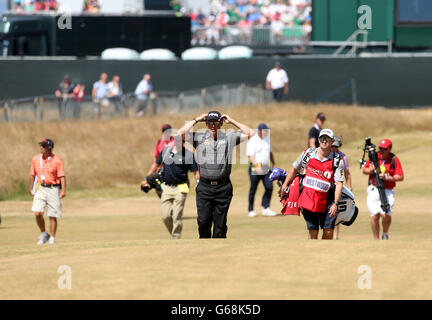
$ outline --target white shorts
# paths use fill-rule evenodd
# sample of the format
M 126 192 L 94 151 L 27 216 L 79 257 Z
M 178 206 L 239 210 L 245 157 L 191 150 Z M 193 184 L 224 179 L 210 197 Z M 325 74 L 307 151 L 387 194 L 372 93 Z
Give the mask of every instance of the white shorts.
M 367 206 L 371 216 L 373 216 L 379 213 L 383 215 L 384 213 L 383 209 L 381 207 L 381 203 L 378 190 L 375 185 L 369 185 L 367 189 Z M 390 209 L 387 215 L 391 215 L 392 213 L 392 209 L 395 203 L 394 190 L 392 189 L 385 189 L 385 191 L 389 205 L 390 205 Z
M 61 218 L 62 214 L 62 207 L 59 195 L 60 195 L 60 187 L 53 187 L 49 188 L 47 187 L 39 186 L 39 187 L 34 196 L 32 208 L 32 212 L 44 212 L 47 206 L 47 215 L 50 217 Z

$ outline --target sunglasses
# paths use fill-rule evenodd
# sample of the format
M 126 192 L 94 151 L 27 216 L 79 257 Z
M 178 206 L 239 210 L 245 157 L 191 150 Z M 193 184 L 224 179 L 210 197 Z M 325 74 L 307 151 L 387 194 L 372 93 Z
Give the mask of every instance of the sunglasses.
M 390 149 L 388 148 L 380 148 L 382 147 L 378 148 L 381 150 L 379 151 L 386 151 Z
M 320 137 L 319 140 L 321 142 L 326 142 L 330 143 L 332 140 L 330 137 Z
M 216 126 L 220 124 L 220 122 L 218 121 L 208 121 L 207 123 L 208 125 L 212 125 Z

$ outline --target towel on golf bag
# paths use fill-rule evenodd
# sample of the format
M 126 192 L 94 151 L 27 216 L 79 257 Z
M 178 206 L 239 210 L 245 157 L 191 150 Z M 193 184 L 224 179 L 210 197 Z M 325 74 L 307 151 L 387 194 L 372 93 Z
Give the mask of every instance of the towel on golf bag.
M 300 215 L 300 213 L 298 205 L 298 200 L 300 195 L 300 191 L 299 176 L 296 176 L 295 178 L 290 185 L 288 195 L 282 198 L 281 202 L 283 206 L 281 213 L 284 215 Z

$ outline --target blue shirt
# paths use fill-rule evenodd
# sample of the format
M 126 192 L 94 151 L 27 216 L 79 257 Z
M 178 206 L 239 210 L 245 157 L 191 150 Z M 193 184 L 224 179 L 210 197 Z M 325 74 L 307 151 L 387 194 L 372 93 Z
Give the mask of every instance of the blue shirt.
M 138 99 L 142 100 L 146 100 L 148 98 L 148 94 L 151 90 L 152 92 L 152 83 L 145 80 L 141 80 L 138 85 L 135 91 L 135 94 Z
M 96 98 L 101 99 L 102 99 L 108 98 L 109 88 L 108 83 L 104 83 L 99 80 L 100 81 L 95 82 L 93 86 L 94 89 L 96 89 L 96 95 L 95 93 Z

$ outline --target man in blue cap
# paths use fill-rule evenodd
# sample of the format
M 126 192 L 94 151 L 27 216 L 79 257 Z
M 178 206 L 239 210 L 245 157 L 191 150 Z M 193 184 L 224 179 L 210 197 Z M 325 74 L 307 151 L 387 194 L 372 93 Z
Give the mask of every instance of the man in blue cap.
M 282 101 L 284 94 L 287 95 L 289 90 L 289 79 L 286 71 L 281 68 L 280 62 L 276 62 L 274 68 L 269 71 L 266 78 L 266 89 L 273 90 L 273 96 L 275 101 L 280 102 Z
M 270 209 L 270 202 L 273 189 L 273 185 L 269 178 L 271 171 L 270 161 L 273 167 L 275 165 L 274 156 L 271 148 L 270 137 L 270 128 L 264 123 L 260 123 L 257 132 L 248 142 L 247 147 L 247 155 L 250 163 L 248 172 L 249 174 L 251 184 L 249 194 L 249 204 L 248 209 L 249 213 L 249 217 L 255 217 L 254 204 L 255 193 L 256 193 L 259 182 L 262 181 L 265 188 L 265 192 L 262 199 L 262 215 L 267 216 L 274 216 L 277 214 Z

